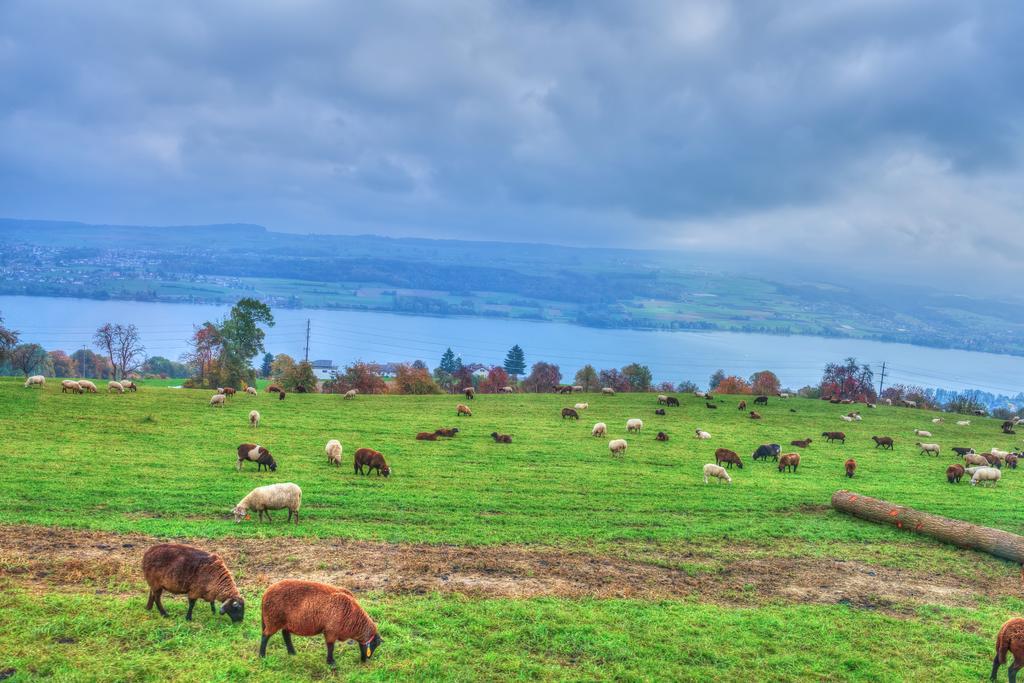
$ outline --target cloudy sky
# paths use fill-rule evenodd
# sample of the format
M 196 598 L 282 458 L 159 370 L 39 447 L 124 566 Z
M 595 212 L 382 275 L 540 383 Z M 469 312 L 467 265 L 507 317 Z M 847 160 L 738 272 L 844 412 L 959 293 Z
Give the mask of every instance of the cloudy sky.
M 1024 6 L 1017 0 L 891 0 L 591 2 L 319 2 L 158 2 L 2 0 L 0 12 L 0 216 L 140 224 L 254 222 L 282 231 L 368 233 L 670 248 L 821 263 L 862 262 L 880 268 L 903 263 L 947 279 L 956 273 L 992 283 L 1021 273 L 1024 225 Z

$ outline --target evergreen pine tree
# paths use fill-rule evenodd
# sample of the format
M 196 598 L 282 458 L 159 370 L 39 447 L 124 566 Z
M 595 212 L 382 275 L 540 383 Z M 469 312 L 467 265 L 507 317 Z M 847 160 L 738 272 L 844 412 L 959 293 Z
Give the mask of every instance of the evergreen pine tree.
M 525 374 L 526 369 L 525 356 L 521 347 L 517 343 L 509 351 L 504 362 L 503 366 L 505 370 L 510 376 L 517 377 Z

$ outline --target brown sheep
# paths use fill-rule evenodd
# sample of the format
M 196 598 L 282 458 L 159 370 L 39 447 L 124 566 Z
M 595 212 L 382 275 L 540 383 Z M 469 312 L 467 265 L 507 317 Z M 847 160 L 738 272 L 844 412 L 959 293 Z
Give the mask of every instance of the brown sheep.
M 826 438 L 826 442 L 830 442 L 839 441 L 845 445 L 846 434 L 842 432 L 823 432 L 821 436 Z
M 281 401 L 285 400 L 286 396 L 286 392 L 284 390 L 280 390 L 279 395 L 279 400 Z
M 435 431 L 435 434 L 442 437 L 453 438 L 460 430 L 457 428 L 442 428 Z
M 709 409 L 716 409 L 719 407 L 715 404 L 706 402 L 706 408 Z
M 1018 455 L 1011 453 L 1006 456 L 1005 462 L 1008 467 L 1012 469 L 1017 469 L 1019 457 Z
M 569 408 L 563 408 L 561 411 L 561 416 L 563 419 L 568 418 L 579 420 L 579 416 L 576 410 Z
M 496 443 L 504 443 L 508 444 L 512 443 L 512 436 L 508 434 L 500 434 L 496 432 L 492 432 L 491 436 Z
M 991 673 L 991 680 L 995 681 L 1000 664 L 1005 664 L 1007 659 L 1007 652 L 1011 652 L 1014 657 L 1014 663 L 1008 667 L 1008 679 L 1011 683 L 1015 683 L 1017 673 L 1024 664 L 1024 618 L 1015 617 L 1008 620 L 1003 624 L 997 636 L 996 645 L 996 650 Z
M 948 482 L 952 484 L 959 483 L 965 472 L 965 468 L 959 464 L 954 464 L 947 467 L 946 474 Z
M 800 456 L 796 453 L 791 453 L 780 456 L 778 463 L 778 471 L 786 473 L 787 469 L 795 473 L 800 461 Z
M 664 432 L 660 431 L 656 436 L 656 440 L 659 441 L 664 442 L 669 440 L 669 439 L 668 435 Z
M 982 453 L 981 456 L 988 462 L 989 466 L 999 469 L 1001 469 L 1002 461 L 995 455 L 991 453 Z
M 876 444 L 876 449 L 880 447 L 887 448 L 893 451 L 894 447 L 894 441 L 891 437 L 885 436 L 880 437 L 878 436 L 873 436 L 872 438 Z
M 230 397 L 235 395 L 236 394 L 236 390 L 235 389 L 230 387 L 226 387 L 223 392 L 225 396 L 226 396 Z
M 275 393 L 280 392 L 283 390 L 277 385 L 272 384 L 267 388 L 267 392 Z
M 464 394 L 467 399 L 471 400 L 475 400 L 475 389 L 472 387 L 468 387 L 464 389 Z
M 795 440 L 791 441 L 791 446 L 802 448 L 808 448 L 812 442 L 811 438 L 800 440 Z
M 376 469 L 378 476 L 388 477 L 391 471 L 382 454 L 379 452 L 369 448 L 359 448 L 354 455 L 354 469 L 356 474 L 364 474 L 363 469 L 364 465 L 367 469 L 365 474 L 369 474 L 372 470 Z
M 762 419 L 762 415 L 755 411 L 750 411 L 749 415 L 750 419 L 752 419 L 757 420 Z
M 238 590 L 230 571 L 219 556 L 188 545 L 168 543 L 151 546 L 143 556 L 142 567 L 145 578 L 150 590 L 146 608 L 150 611 L 155 603 L 162 617 L 169 616 L 161 603 L 162 592 L 188 595 L 188 609 L 185 620 L 191 620 L 195 603 L 200 599 L 210 604 L 212 613 L 216 614 L 215 601 L 222 601 L 221 614 L 228 614 L 234 623 L 243 621 L 245 602 Z
M 745 411 L 747 407 L 747 404 L 745 400 L 741 400 L 738 405 L 738 410 L 741 411 Z
M 845 470 L 847 478 L 853 478 L 854 476 L 857 465 L 854 459 L 848 459 L 845 463 Z
M 737 454 L 733 451 L 723 448 L 717 448 L 715 454 L 716 464 L 720 465 L 725 462 L 726 466 L 727 467 L 731 468 L 733 464 L 737 465 L 740 469 L 744 468 L 742 462 Z
M 262 634 L 259 655 L 265 658 L 267 642 L 272 635 L 281 630 L 288 654 L 295 655 L 291 634 L 307 637 L 323 633 L 326 644 L 328 666 L 335 665 L 334 650 L 335 642 L 353 640 L 359 644 L 361 661 L 365 662 L 382 643 L 376 624 L 359 605 L 350 591 L 315 582 L 288 579 L 272 584 L 264 594 L 262 602 Z
M 240 471 L 244 462 L 249 461 L 255 461 L 258 465 L 257 469 L 260 471 L 265 467 L 272 472 L 276 471 L 277 465 L 275 460 L 267 449 L 256 444 L 248 443 L 243 443 L 238 446 L 237 451 L 237 459 L 236 468 Z
M 421 432 L 416 435 L 416 440 L 434 441 L 438 441 L 438 434 L 435 432 Z
M 468 416 L 472 416 L 472 412 L 469 407 L 463 404 L 457 404 L 457 416 L 461 416 L 464 415 Z

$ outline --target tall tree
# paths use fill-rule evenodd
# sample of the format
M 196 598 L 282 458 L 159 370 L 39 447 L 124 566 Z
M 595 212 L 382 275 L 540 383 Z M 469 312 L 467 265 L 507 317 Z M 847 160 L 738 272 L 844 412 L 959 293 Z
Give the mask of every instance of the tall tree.
M 630 387 L 630 391 L 637 392 L 645 392 L 650 390 L 653 379 L 651 371 L 648 366 L 633 363 L 622 368 L 621 373 Z
M 120 379 L 124 377 L 130 372 L 137 370 L 145 358 L 144 353 L 145 349 L 141 342 L 140 335 L 137 327 L 133 324 L 126 325 L 106 323 L 97 330 L 94 337 L 94 345 L 106 353 L 114 370 L 114 379 Z
M 533 364 L 530 374 L 523 383 L 523 387 L 526 391 L 530 391 L 540 393 L 554 390 L 561 383 L 561 373 L 558 365 L 544 362 L 538 362 Z
M 576 385 L 582 386 L 585 392 L 590 392 L 596 390 L 599 386 L 597 373 L 595 369 L 592 365 L 588 364 L 583 367 L 575 374 L 574 381 Z
M 78 376 L 89 378 L 100 378 L 107 379 L 113 377 L 113 369 L 108 359 L 88 349 L 80 349 L 75 352 L 71 356 L 77 367 Z
M 822 378 L 820 388 L 823 396 L 868 401 L 874 401 L 876 394 L 873 385 L 873 372 L 867 364 L 860 365 L 855 358 L 850 357 L 839 363 L 830 363 L 826 365 Z
M 509 376 L 503 367 L 496 367 L 490 369 L 486 378 L 480 382 L 479 387 L 480 391 L 484 393 L 498 393 L 504 387 L 509 385 Z
M 54 377 L 67 378 L 72 378 L 78 375 L 77 365 L 74 359 L 62 350 L 55 350 L 49 352 L 50 361 L 53 368 Z
M 273 354 L 265 353 L 263 357 L 260 372 L 261 376 L 265 378 L 269 378 L 271 374 L 274 358 Z
M 743 378 L 735 376 L 726 376 L 721 379 L 716 386 L 715 391 L 724 394 L 751 394 L 751 387 Z
M 719 384 L 726 376 L 724 370 L 718 368 L 711 376 L 709 380 L 709 391 L 713 391 L 717 390 Z
M 438 369 L 452 376 L 461 367 L 461 363 L 460 359 L 456 358 L 455 354 L 449 346 L 442 356 L 439 364 Z
M 223 344 L 219 329 L 212 323 L 206 322 L 195 330 L 189 342 L 191 350 L 182 356 L 184 362 L 192 367 L 196 380 L 199 385 L 207 387 L 217 385 L 219 380 L 219 359 L 221 355 Z
M 395 368 L 395 375 L 394 388 L 398 393 L 416 395 L 436 394 L 441 393 L 441 389 L 433 379 L 425 365 L 421 361 L 421 366 L 400 364 Z
M 781 383 L 778 377 L 772 371 L 764 370 L 752 374 L 749 380 L 752 393 L 764 395 L 774 395 L 781 392 Z
M 602 388 L 610 388 L 618 392 L 628 392 L 631 388 L 629 383 L 619 370 L 615 368 L 603 369 L 598 373 L 598 382 Z
M 9 354 L 9 362 L 12 368 L 20 372 L 26 377 L 43 372 L 46 367 L 48 359 L 46 351 L 37 344 L 29 343 L 16 346 Z
M 273 327 L 275 323 L 271 310 L 267 305 L 253 298 L 242 298 L 231 309 L 229 315 L 219 326 L 222 347 L 220 361 L 220 385 L 238 387 L 242 382 L 253 383 L 255 379 L 255 373 L 251 367 L 251 361 L 257 354 L 265 352 L 264 341 L 266 332 L 260 326 Z
M 516 343 L 508 352 L 504 361 L 503 367 L 507 373 L 515 379 L 525 374 L 526 370 L 526 364 L 524 350 Z

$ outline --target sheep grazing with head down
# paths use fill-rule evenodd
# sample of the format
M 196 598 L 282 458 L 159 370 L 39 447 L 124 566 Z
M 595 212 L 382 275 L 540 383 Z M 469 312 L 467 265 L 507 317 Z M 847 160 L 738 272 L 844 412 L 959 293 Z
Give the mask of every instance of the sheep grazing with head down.
M 255 410 L 251 410 L 249 414 L 249 423 L 252 428 L 257 428 L 260 423 L 261 416 L 259 412 Z
M 453 438 L 461 431 L 457 428 L 439 428 L 441 429 L 435 430 L 435 434 L 441 437 Z
M 195 603 L 199 600 L 210 603 L 211 611 L 216 614 L 216 602 L 222 602 L 221 614 L 227 614 L 236 624 L 243 620 L 245 603 L 228 568 L 219 556 L 188 545 L 171 543 L 164 543 L 150 547 L 143 556 L 142 569 L 149 588 L 149 597 L 145 608 L 150 611 L 155 604 L 162 616 L 169 616 L 161 603 L 162 592 L 188 595 L 188 609 L 185 620 L 191 621 Z
M 952 484 L 959 483 L 965 472 L 965 468 L 959 464 L 954 464 L 947 467 L 946 474 L 948 482 Z
M 354 399 L 357 396 L 358 392 L 356 389 L 347 390 L 343 396 L 343 399 L 348 400 Z
M 212 407 L 223 407 L 225 404 L 225 396 L 222 394 L 215 394 L 210 398 L 209 405 Z
M 1008 667 L 1008 679 L 1010 683 L 1015 683 L 1017 673 L 1024 665 L 1024 618 L 1015 617 L 1005 621 L 998 633 L 996 643 L 996 652 L 993 662 L 990 680 L 995 681 L 1000 665 L 1007 663 L 1007 654 L 1012 652 L 1014 659 L 1013 664 Z
M 1017 469 L 1020 456 L 1014 453 L 1010 453 L 1005 457 L 1005 462 L 1008 467 L 1012 469 Z
M 108 381 L 108 393 L 113 391 L 123 395 L 124 392 L 124 388 L 120 382 L 114 381 Z
M 763 444 L 758 446 L 752 456 L 752 460 L 756 461 L 760 459 L 766 461 L 771 457 L 776 463 L 781 452 L 781 445 L 772 443 L 774 444 Z
M 282 391 L 281 387 L 275 384 L 272 384 L 268 386 L 267 391 L 269 393 L 277 393 Z
M 97 389 L 96 385 L 92 382 L 88 380 L 78 380 L 78 384 L 84 392 L 91 393 L 97 393 Z
M 438 436 L 436 432 L 420 432 L 415 436 L 416 440 L 433 441 L 438 441 Z
M 226 397 L 231 397 L 235 395 L 236 394 L 236 390 L 235 389 L 230 387 L 225 387 L 227 388 L 224 388 L 223 392 Z
M 973 453 L 968 453 L 963 456 L 966 465 L 971 466 L 988 466 L 990 461 L 981 454 L 977 454 L 972 452 Z
M 361 662 L 367 661 L 382 643 L 376 624 L 357 602 L 350 591 L 311 581 L 286 579 L 271 585 L 264 594 L 262 602 L 262 634 L 259 652 L 260 657 L 265 657 L 267 644 L 271 636 L 280 630 L 288 653 L 293 656 L 296 652 L 291 639 L 292 634 L 305 637 L 323 634 L 326 643 L 327 661 L 328 666 L 335 666 L 334 651 L 336 642 L 353 640 L 359 643 Z
M 249 461 L 257 463 L 258 471 L 266 467 L 268 471 L 274 472 L 277 468 L 276 462 L 268 450 L 260 445 L 249 443 L 243 443 L 238 446 L 237 451 L 237 457 L 236 470 L 241 471 L 243 462 Z
M 695 430 L 695 435 L 697 439 L 702 440 L 707 440 L 712 438 L 711 434 L 699 428 Z
M 657 402 L 662 405 L 667 403 L 668 397 L 665 395 L 658 395 L 657 398 Z
M 857 467 L 856 463 L 854 459 L 847 459 L 844 465 L 847 478 L 853 478 Z
M 678 398 L 670 396 L 667 398 L 666 405 L 669 407 L 679 407 L 680 405 Z
M 601 393 L 604 395 L 614 395 L 615 393 L 614 389 L 613 389 L 609 387 L 605 387 L 601 389 Z
M 256 388 L 252 386 L 248 386 L 245 390 L 247 394 L 255 396 L 259 394 Z
M 563 419 L 568 418 L 572 419 L 579 420 L 579 415 L 575 409 L 569 408 L 563 408 L 561 411 L 561 416 Z
M 664 442 L 669 440 L 669 436 L 664 432 L 660 430 L 656 436 L 656 440 L 659 441 Z
M 745 400 L 741 400 L 738 405 L 738 410 L 741 411 L 746 411 L 747 407 L 747 404 Z
M 119 382 L 123 385 L 122 386 L 126 391 L 135 392 L 138 390 L 138 386 L 136 385 L 134 381 L 127 381 L 123 379 Z
M 593 426 L 592 431 L 592 436 L 597 437 L 605 436 L 607 432 L 607 425 L 602 422 L 598 422 Z
M 609 442 L 608 446 L 612 455 L 620 455 L 624 453 L 628 446 L 626 440 L 622 439 L 615 439 L 610 441 Z
M 724 462 L 727 467 L 731 468 L 734 463 L 740 469 L 744 468 L 742 462 L 738 455 L 734 451 L 723 448 L 718 448 L 715 452 L 716 464 L 720 465 Z
M 377 470 L 377 476 L 389 477 L 391 471 L 382 454 L 374 449 L 368 448 L 358 448 L 354 455 L 354 471 L 358 474 L 364 474 L 363 467 L 367 468 L 365 474 L 369 474 L 373 470 Z
M 718 479 L 720 484 L 723 480 L 728 484 L 732 483 L 731 477 L 726 469 L 716 464 L 704 464 L 703 471 L 704 484 L 709 484 L 709 477 Z
M 34 375 L 27 378 L 24 384 L 24 388 L 28 388 L 32 386 L 45 386 L 45 377 L 42 375 Z
M 292 516 L 298 525 L 302 493 L 301 488 L 295 484 L 289 482 L 269 485 L 255 488 L 240 501 L 232 511 L 236 524 L 249 518 L 249 513 L 254 510 L 258 512 L 258 518 L 261 522 L 264 514 L 271 523 L 270 510 L 289 509 L 288 522 L 292 520 Z
M 976 486 L 980 483 L 987 483 L 993 486 L 1001 479 L 1001 472 L 998 468 L 992 467 L 982 467 L 975 471 L 970 482 L 972 486 Z
M 335 439 L 330 439 L 325 446 L 325 452 L 327 456 L 328 464 L 341 465 L 342 463 L 342 459 L 343 447 L 339 440 Z
M 472 412 L 469 407 L 463 404 L 457 404 L 457 416 L 472 416 Z
M 69 392 L 77 394 L 84 393 L 79 382 L 71 380 L 63 380 L 61 383 L 61 393 L 65 393 Z
M 508 434 L 501 434 L 496 432 L 492 432 L 491 436 L 496 443 L 503 443 L 508 444 L 512 443 L 512 436 Z
M 627 421 L 626 425 L 628 433 L 640 433 L 643 427 L 643 423 L 641 419 L 637 418 L 632 418 Z
M 780 456 L 778 463 L 778 468 L 780 472 L 786 472 L 787 470 L 795 473 L 800 462 L 800 456 L 796 453 L 791 453 Z

